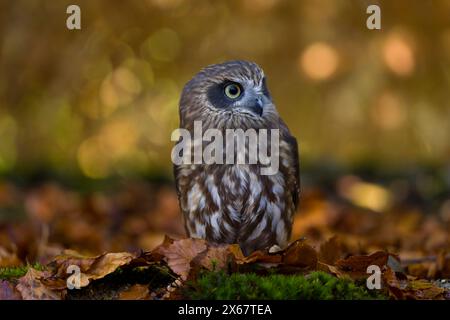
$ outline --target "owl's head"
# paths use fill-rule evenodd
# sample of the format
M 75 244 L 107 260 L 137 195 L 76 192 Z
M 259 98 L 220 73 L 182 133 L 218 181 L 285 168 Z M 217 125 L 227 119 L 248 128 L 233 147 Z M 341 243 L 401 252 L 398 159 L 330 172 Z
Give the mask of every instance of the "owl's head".
M 212 65 L 203 69 L 186 84 L 183 90 L 180 102 L 180 112 L 181 126 L 189 128 L 194 121 L 202 120 L 205 127 L 226 128 L 251 128 L 266 127 L 268 123 L 278 116 L 267 87 L 266 80 L 263 70 L 256 63 L 244 61 L 231 61 L 223 63 Z

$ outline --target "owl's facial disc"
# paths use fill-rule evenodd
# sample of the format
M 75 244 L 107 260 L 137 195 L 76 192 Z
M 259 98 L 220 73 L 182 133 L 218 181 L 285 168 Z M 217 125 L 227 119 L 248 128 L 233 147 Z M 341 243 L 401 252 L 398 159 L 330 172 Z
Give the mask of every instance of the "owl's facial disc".
M 207 92 L 208 100 L 215 109 L 234 111 L 236 113 L 249 114 L 252 116 L 262 117 L 265 105 L 270 102 L 270 97 L 265 85 L 265 81 L 263 81 L 262 86 L 255 86 L 249 82 L 245 82 L 241 83 L 236 81 L 226 80 L 224 82 L 212 85 Z

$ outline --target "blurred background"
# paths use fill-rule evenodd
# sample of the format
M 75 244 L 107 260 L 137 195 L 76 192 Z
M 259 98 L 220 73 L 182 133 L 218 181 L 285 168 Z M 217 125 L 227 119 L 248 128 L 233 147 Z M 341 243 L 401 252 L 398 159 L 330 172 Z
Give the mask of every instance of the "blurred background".
M 8 259 L 43 259 L 64 247 L 95 253 L 107 250 L 151 249 L 167 234 L 182 236 L 183 232 L 173 185 L 170 134 L 178 125 L 178 99 L 184 83 L 204 66 L 232 59 L 253 60 L 262 66 L 268 78 L 268 86 L 280 113 L 300 143 L 303 188 L 301 209 L 295 223 L 293 237 L 306 236 L 317 241 L 340 233 L 351 251 L 368 251 L 372 248 L 386 248 L 407 255 L 422 255 L 449 249 L 450 207 L 450 0 L 414 1 L 278 0 L 206 1 L 171 0 L 81 1 L 18 0 L 0 2 L 0 265 Z M 382 30 L 368 30 L 366 9 L 372 3 L 381 7 Z M 66 9 L 72 3 L 81 7 L 81 30 L 68 30 Z

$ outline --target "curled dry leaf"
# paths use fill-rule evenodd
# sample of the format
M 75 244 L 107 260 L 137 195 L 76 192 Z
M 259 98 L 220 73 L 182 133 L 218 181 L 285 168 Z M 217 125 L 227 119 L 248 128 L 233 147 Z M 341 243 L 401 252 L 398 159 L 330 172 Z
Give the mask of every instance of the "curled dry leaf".
M 74 265 L 79 267 L 82 273 L 86 273 L 87 271 L 93 263 L 99 256 L 89 257 L 91 256 L 85 256 L 75 251 L 71 250 L 64 250 L 62 254 L 58 255 L 51 261 L 49 265 L 52 270 L 53 268 L 53 276 L 61 278 L 66 278 L 70 275 L 66 272 L 70 266 Z
M 167 263 L 171 270 L 180 276 L 182 280 L 186 280 L 191 270 L 191 262 L 201 253 L 205 252 L 208 248 L 205 240 L 197 239 L 183 239 L 174 241 L 165 245 L 164 244 L 155 249 L 156 253 L 163 255 L 163 260 Z
M 93 263 L 87 271 L 87 275 L 90 280 L 96 280 L 102 278 L 107 275 L 113 272 L 118 268 L 125 265 L 129 264 L 135 257 L 135 255 L 130 253 L 124 252 L 118 253 L 107 253 L 102 255 L 95 259 Z
M 317 264 L 317 269 L 318 271 L 322 271 L 333 275 L 337 277 L 342 277 L 343 275 L 343 273 L 339 271 L 340 270 L 336 267 L 332 265 L 327 264 L 319 261 Z
M 382 273 L 383 280 L 389 292 L 392 297 L 399 300 L 404 299 L 404 294 L 403 290 L 406 286 L 406 285 L 405 281 L 401 282 L 397 277 L 395 273 L 392 269 L 388 268 Z
M 304 240 L 294 241 L 291 245 L 289 245 L 285 252 L 283 256 L 283 263 L 287 265 L 310 269 L 314 271 L 317 267 L 318 260 L 317 253 L 314 248 L 309 245 Z
M 379 251 L 369 255 L 352 256 L 346 259 L 341 259 L 336 262 L 336 266 L 340 272 L 344 273 L 355 279 L 366 278 L 368 275 L 367 270 L 369 266 L 374 265 L 379 266 L 382 270 L 387 264 L 390 253 Z
M 41 279 L 47 277 L 49 273 L 39 271 L 32 268 L 29 268 L 27 273 L 19 279 L 19 283 L 17 284 L 16 289 L 21 293 L 22 299 L 27 300 L 61 300 L 61 294 L 52 290 L 42 283 Z
M 278 254 L 267 254 L 266 252 L 262 251 L 256 251 L 254 252 L 248 256 L 243 258 L 242 260 L 238 260 L 238 263 L 241 264 L 262 263 L 263 264 L 280 264 L 282 261 L 282 255 L 277 253 Z
M 125 252 L 113 253 L 107 253 L 93 257 L 84 256 L 72 251 L 67 251 L 62 255 L 58 256 L 52 261 L 50 265 L 53 270 L 52 275 L 43 279 L 43 282 L 49 287 L 61 290 L 67 287 L 66 281 L 74 272 L 73 266 L 80 268 L 80 287 L 84 287 L 88 285 L 90 281 L 100 279 L 113 272 L 120 267 L 128 264 L 136 257 L 134 254 Z
M 340 259 L 342 254 L 341 244 L 337 236 L 334 236 L 320 245 L 319 258 L 320 261 L 329 265 L 333 265 L 336 261 Z

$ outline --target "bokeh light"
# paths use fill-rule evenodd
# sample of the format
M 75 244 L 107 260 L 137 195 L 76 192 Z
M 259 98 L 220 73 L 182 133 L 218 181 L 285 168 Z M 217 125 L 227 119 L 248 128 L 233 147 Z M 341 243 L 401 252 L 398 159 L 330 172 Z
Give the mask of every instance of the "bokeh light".
M 180 49 L 181 44 L 178 36 L 176 32 L 168 28 L 164 28 L 157 31 L 150 36 L 144 43 L 142 47 L 142 51 L 144 55 L 148 56 L 156 60 L 161 61 L 168 62 L 174 60 L 178 56 Z
M 443 14 L 449 5 L 439 2 L 428 9 L 435 18 L 432 23 L 423 23 L 423 8 L 403 0 L 398 4 L 381 0 L 384 17 L 382 30 L 367 30 L 364 21 L 365 5 L 350 6 L 344 1 L 215 1 L 199 6 L 188 0 L 133 0 L 123 3 L 80 1 L 83 29 L 73 33 L 60 26 L 66 15 L 64 3 L 54 2 L 45 5 L 45 15 L 60 18 L 41 21 L 43 14 L 33 2 L 18 0 L 7 5 L 12 9 L 4 12 L 9 22 L 0 32 L 1 45 L 0 56 L 0 174 L 7 174 L 45 170 L 63 175 L 70 173 L 99 178 L 136 173 L 171 175 L 171 133 L 178 125 L 178 100 L 184 84 L 204 66 L 232 59 L 252 60 L 263 66 L 271 94 L 281 115 L 300 142 L 301 158 L 312 164 L 324 158 L 346 165 L 368 158 L 382 167 L 426 162 L 440 164 L 450 162 L 450 107 L 447 88 L 450 84 L 450 33 L 448 23 Z M 16 12 L 21 17 L 9 17 L 10 12 Z M 391 22 L 389 16 L 398 18 Z
M 338 55 L 335 49 L 331 46 L 325 43 L 319 42 L 310 45 L 304 50 L 299 59 L 300 68 L 307 76 L 314 80 L 324 80 L 331 77 L 335 73 L 338 66 Z
M 397 33 L 392 33 L 386 38 L 383 48 L 383 58 L 386 65 L 392 72 L 400 76 L 408 76 L 414 71 L 415 67 L 415 57 L 412 46 L 409 42 L 404 35 Z
M 376 125 L 385 130 L 390 130 L 397 129 L 405 123 L 406 119 L 406 112 L 404 103 L 401 98 L 394 94 L 390 92 L 384 92 L 378 98 L 372 109 L 372 118 Z

